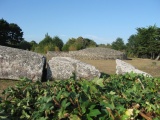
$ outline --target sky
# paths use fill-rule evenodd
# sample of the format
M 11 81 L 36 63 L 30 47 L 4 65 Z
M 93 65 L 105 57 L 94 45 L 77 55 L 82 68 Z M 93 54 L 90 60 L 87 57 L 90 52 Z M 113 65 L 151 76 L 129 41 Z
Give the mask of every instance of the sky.
M 23 38 L 29 42 L 33 40 L 38 43 L 44 39 L 46 33 L 52 37 L 57 36 L 65 43 L 71 38 L 76 38 L 80 37 L 87 38 L 94 40 L 98 44 L 105 44 L 109 43 L 110 44 L 114 41 L 119 37 L 122 38 L 125 43 L 127 43 L 128 39 L 132 34 L 136 34 L 136 28 L 142 27 L 146 27 L 155 25 L 160 28 L 160 0 L 0 0 L 0 18 L 5 20 L 9 23 L 15 23 L 21 28 L 24 33 Z

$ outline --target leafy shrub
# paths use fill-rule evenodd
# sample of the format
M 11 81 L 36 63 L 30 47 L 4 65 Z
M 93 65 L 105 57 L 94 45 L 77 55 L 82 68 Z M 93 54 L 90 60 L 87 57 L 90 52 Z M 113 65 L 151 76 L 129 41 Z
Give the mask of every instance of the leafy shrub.
M 160 93 L 160 79 L 154 78 L 145 78 L 144 76 L 131 73 L 132 74 L 120 75 L 114 75 L 108 78 L 95 79 L 91 81 L 81 80 L 82 81 L 77 81 L 72 78 L 70 80 L 49 82 L 43 83 L 38 81 L 34 83 L 30 80 L 24 79 L 18 84 L 14 87 L 9 87 L 8 89 L 4 90 L 3 95 L 6 97 L 0 101 L 0 119 L 8 120 L 17 119 L 48 120 L 52 119 L 55 120 L 61 119 L 72 120 L 81 120 L 79 119 L 88 120 L 93 120 L 97 119 L 101 120 L 114 119 L 151 119 L 153 118 L 158 120 L 160 115 Z

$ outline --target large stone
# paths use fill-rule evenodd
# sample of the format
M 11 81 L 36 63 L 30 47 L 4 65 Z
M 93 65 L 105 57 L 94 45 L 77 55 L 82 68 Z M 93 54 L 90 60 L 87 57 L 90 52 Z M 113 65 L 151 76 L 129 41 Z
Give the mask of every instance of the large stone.
M 37 53 L 27 51 L 19 49 L 2 46 L 0 46 L 0 79 L 8 79 L 19 80 L 19 78 L 26 77 L 34 81 L 39 80 L 41 80 L 43 72 L 43 68 L 45 67 L 45 63 L 46 59 L 41 55 Z
M 130 64 L 118 59 L 116 59 L 116 74 L 123 74 L 133 72 L 133 73 L 142 74 L 145 76 L 152 77 L 151 75 L 147 73 L 137 69 L 133 66 Z
M 47 73 L 47 77 L 48 79 L 63 80 L 68 79 L 73 76 L 74 73 L 75 75 L 77 80 L 80 79 L 85 79 L 90 80 L 96 77 L 100 77 L 100 72 L 95 67 L 88 64 L 82 62 L 78 60 L 73 59 L 69 57 L 54 57 L 48 62 Z

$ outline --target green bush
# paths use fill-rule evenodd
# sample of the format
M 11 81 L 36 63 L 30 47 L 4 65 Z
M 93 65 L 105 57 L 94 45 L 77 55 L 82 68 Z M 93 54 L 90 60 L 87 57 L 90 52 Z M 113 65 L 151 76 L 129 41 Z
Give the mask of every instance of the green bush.
M 121 120 L 130 119 L 153 119 L 157 120 L 160 119 L 160 83 L 160 79 L 154 78 L 147 78 L 141 75 L 131 73 L 124 75 L 114 75 L 107 78 L 95 79 L 91 81 L 81 80 L 82 81 L 77 81 L 72 78 L 70 80 L 49 82 L 43 83 L 38 81 L 34 83 L 30 80 L 24 79 L 18 84 L 14 87 L 9 87 L 8 89 L 4 90 L 3 94 L 5 97 L 4 99 L 0 99 L 0 119 L 5 120 L 20 120 L 18 119 L 27 120 L 25 119 L 34 120 L 56 120 L 60 119 L 71 120 L 102 120 L 123 119 Z

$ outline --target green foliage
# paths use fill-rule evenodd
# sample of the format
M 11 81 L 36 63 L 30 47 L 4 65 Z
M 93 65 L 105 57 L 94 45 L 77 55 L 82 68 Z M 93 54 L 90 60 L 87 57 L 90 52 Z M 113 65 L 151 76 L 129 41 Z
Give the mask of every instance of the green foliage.
M 0 100 L 0 119 L 4 120 L 17 119 L 48 120 L 52 119 L 55 120 L 59 119 L 74 120 L 96 120 L 94 119 L 104 120 L 123 119 L 121 120 L 130 119 L 145 119 L 146 116 L 150 118 L 159 119 L 160 117 L 160 98 L 159 94 L 160 90 L 160 79 L 154 78 L 149 78 L 131 73 L 124 75 L 114 75 L 106 79 L 105 77 L 102 79 L 95 79 L 92 81 L 80 80 L 82 81 L 77 81 L 72 78 L 70 80 L 49 82 L 43 83 L 38 81 L 34 83 L 30 80 L 24 79 L 18 84 L 14 87 L 10 87 L 2 92 L 5 98 Z
M 31 51 L 35 51 L 36 48 L 38 44 L 33 40 L 30 42 L 31 47 Z
M 159 28 L 154 25 L 155 26 L 150 26 L 146 28 L 142 27 L 143 28 L 137 28 L 137 34 L 135 35 L 131 35 L 129 39 L 128 38 L 127 48 L 127 52 L 130 56 L 131 55 L 139 57 L 144 57 L 154 59 L 157 57 L 160 52 L 160 28 Z
M 126 51 L 128 55 L 128 56 L 133 57 L 138 57 L 137 53 L 137 49 L 136 49 L 138 45 L 137 39 L 137 35 L 131 35 L 128 40 L 128 43 L 126 45 L 127 49 L 126 47 L 127 50 Z
M 112 42 L 112 49 L 118 50 L 122 51 L 125 50 L 125 46 L 124 42 L 122 38 L 117 38 L 116 41 Z
M 88 47 L 96 47 L 97 45 L 94 41 L 87 38 L 79 37 L 77 39 L 73 38 L 69 39 L 65 45 L 63 46 L 62 50 L 65 51 L 72 51 L 84 49 Z
M 63 44 L 64 44 L 62 40 L 57 36 L 55 36 L 52 40 L 52 41 L 55 45 L 56 46 L 60 49 L 58 50 L 62 50 Z
M 97 47 L 97 43 L 94 41 L 90 39 L 86 38 L 84 38 L 85 46 L 85 48 L 90 47 Z
M 62 51 L 69 51 L 69 46 L 70 45 L 66 44 L 62 47 Z
M 107 45 L 103 44 L 99 44 L 98 47 L 107 48 L 112 48 L 111 44 L 105 44 Z
M 41 41 L 40 42 L 35 49 L 36 52 L 43 53 L 47 53 L 47 51 L 58 51 L 62 50 L 63 45 L 63 41 L 58 37 L 56 36 L 53 38 L 51 37 L 47 34 L 46 34 L 44 39 Z
M 26 50 L 31 50 L 31 46 L 32 47 L 30 43 L 24 40 L 23 41 L 22 40 L 18 46 L 18 48 Z
M 10 46 L 14 47 L 18 47 L 17 46 L 23 39 L 23 33 L 21 29 L 17 24 L 13 23 L 9 23 L 3 19 L 0 19 L 0 45 Z

